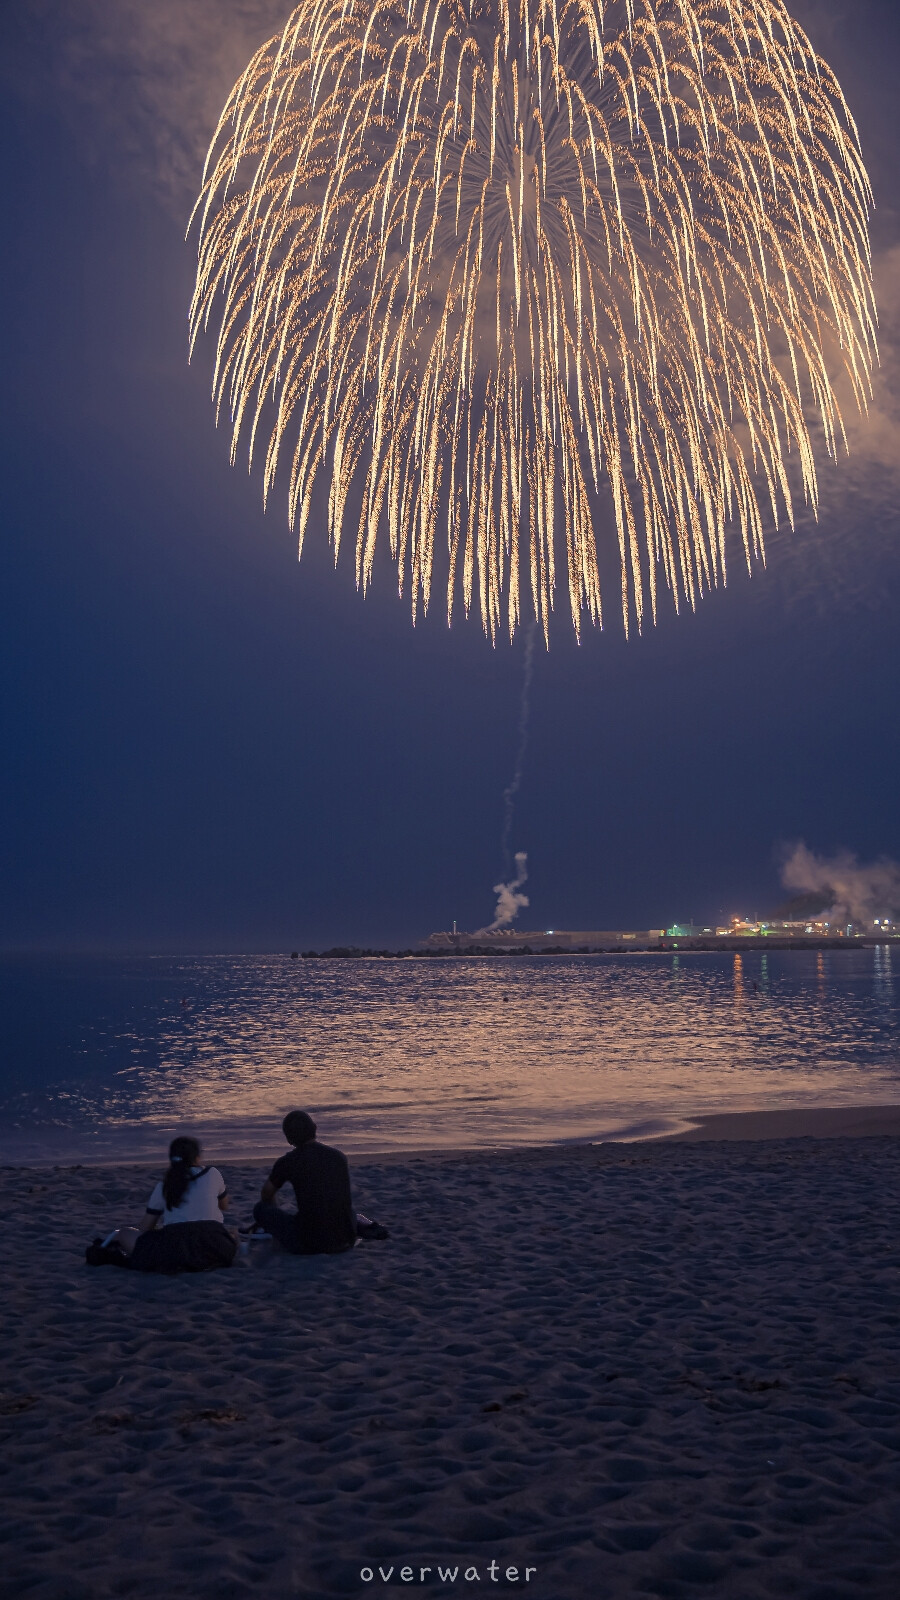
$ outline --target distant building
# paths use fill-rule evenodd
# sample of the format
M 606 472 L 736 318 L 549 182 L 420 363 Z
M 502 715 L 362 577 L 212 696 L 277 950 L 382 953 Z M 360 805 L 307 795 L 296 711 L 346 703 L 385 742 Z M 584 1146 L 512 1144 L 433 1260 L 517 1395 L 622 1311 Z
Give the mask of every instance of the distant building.
M 419 950 L 430 953 L 567 953 L 571 954 L 683 949 L 706 950 L 743 948 L 758 941 L 788 945 L 794 940 L 826 944 L 854 939 L 894 940 L 900 937 L 899 921 L 883 917 L 871 927 L 826 921 L 821 916 L 810 915 L 759 920 L 733 915 L 727 924 L 716 927 L 677 922 L 666 928 L 633 931 L 619 930 L 522 930 L 518 929 L 459 931 L 454 921 L 451 932 L 434 932 L 419 943 Z
M 420 944 L 423 949 L 463 950 L 475 948 L 499 952 L 530 950 L 535 953 L 601 951 L 654 948 L 665 936 L 665 929 L 637 931 L 503 930 L 495 931 L 457 932 L 434 932 Z
M 785 920 L 757 921 L 734 916 L 727 927 L 720 927 L 715 930 L 718 937 L 749 937 L 785 939 L 814 937 L 819 938 L 845 937 L 853 933 L 864 931 L 851 925 L 833 923 L 815 917 L 802 920 Z

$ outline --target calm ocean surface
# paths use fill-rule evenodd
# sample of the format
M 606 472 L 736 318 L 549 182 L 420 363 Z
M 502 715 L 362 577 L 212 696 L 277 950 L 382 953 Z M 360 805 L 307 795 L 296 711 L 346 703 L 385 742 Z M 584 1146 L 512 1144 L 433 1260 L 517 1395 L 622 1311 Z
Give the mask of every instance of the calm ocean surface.
M 153 1156 L 174 1130 L 199 1132 L 211 1155 L 253 1154 L 279 1147 L 278 1121 L 295 1104 L 313 1111 L 323 1136 L 353 1152 L 589 1140 L 672 1129 L 699 1111 L 900 1102 L 900 951 L 885 946 L 852 952 L 773 952 L 489 960 L 292 961 L 282 956 L 99 959 L 0 958 L 0 1160 L 105 1160 Z

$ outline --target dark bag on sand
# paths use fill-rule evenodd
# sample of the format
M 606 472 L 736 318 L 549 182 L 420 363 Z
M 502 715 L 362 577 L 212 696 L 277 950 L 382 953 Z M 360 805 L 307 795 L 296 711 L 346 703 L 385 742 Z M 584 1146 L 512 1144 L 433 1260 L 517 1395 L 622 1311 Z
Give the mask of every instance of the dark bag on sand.
M 101 1238 L 97 1236 L 85 1252 L 85 1259 L 87 1264 L 93 1266 L 111 1265 L 124 1268 L 130 1268 L 130 1259 L 118 1244 L 103 1245 Z
M 91 1266 L 111 1265 L 135 1271 L 174 1275 L 187 1272 L 200 1272 L 231 1266 L 236 1252 L 236 1243 L 223 1224 L 210 1221 L 197 1221 L 180 1224 L 172 1224 L 140 1234 L 130 1255 L 126 1254 L 116 1242 L 104 1246 L 99 1237 L 85 1251 L 85 1260 Z

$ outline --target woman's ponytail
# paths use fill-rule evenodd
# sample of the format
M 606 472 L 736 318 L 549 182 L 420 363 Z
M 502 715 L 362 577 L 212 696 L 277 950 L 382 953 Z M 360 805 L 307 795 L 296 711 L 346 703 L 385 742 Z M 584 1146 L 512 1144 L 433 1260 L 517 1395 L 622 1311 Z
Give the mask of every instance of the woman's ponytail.
M 181 1136 L 173 1140 L 169 1149 L 170 1166 L 162 1181 L 163 1196 L 167 1210 L 174 1210 L 181 1204 L 191 1180 L 191 1168 L 198 1163 L 200 1155 L 200 1146 L 197 1140 L 186 1136 Z

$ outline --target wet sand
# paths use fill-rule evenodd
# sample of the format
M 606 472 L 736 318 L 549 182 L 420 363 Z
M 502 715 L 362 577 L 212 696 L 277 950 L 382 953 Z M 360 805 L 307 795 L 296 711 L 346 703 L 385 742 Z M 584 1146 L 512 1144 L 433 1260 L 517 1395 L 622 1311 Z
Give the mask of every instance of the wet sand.
M 900 1136 L 900 1104 L 879 1106 L 812 1107 L 716 1114 L 698 1117 L 696 1125 L 672 1135 L 665 1135 L 666 1142 L 685 1142 L 778 1139 L 805 1137 L 825 1138 L 846 1137 Z
M 248 1264 L 198 1278 L 167 1280 L 84 1266 L 82 1249 L 95 1232 L 139 1215 L 158 1168 L 0 1171 L 3 1198 L 0 1594 L 4 1600 L 314 1599 L 403 1591 L 456 1596 L 524 1589 L 543 1600 L 698 1599 L 895 1600 L 900 1591 L 900 1142 L 895 1136 L 733 1140 L 675 1141 L 354 1162 L 356 1203 L 391 1226 L 393 1237 L 338 1258 L 298 1259 L 255 1245 Z M 241 1217 L 256 1195 L 264 1168 L 223 1164 Z

